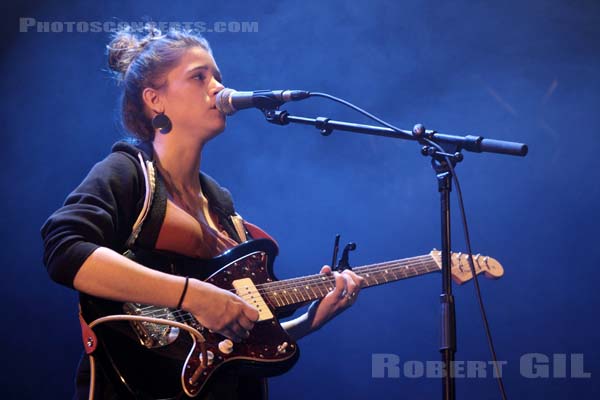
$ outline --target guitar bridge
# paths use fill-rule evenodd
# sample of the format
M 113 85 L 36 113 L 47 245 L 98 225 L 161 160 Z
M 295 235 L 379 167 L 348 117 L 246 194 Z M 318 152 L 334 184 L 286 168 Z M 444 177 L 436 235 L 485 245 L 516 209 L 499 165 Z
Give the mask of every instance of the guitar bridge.
M 131 326 L 142 345 L 149 349 L 162 347 L 173 343 L 178 336 L 181 329 L 167 325 L 159 324 L 143 321 L 130 321 Z M 177 321 L 172 309 L 168 308 L 144 305 L 137 303 L 124 303 L 123 308 L 124 312 L 129 315 L 152 317 L 153 318 L 161 318 L 172 321 Z

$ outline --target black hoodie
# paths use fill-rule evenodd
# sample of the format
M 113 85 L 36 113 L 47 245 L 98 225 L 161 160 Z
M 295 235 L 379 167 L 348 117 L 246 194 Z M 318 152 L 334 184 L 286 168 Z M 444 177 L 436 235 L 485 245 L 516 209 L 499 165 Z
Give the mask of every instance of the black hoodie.
M 153 250 L 165 215 L 167 198 L 165 186 L 153 167 L 154 154 L 151 144 L 147 142 L 134 145 L 128 142 L 122 141 L 116 143 L 107 157 L 95 165 L 83 181 L 66 199 L 63 206 L 51 215 L 42 227 L 41 232 L 44 243 L 44 262 L 52 279 L 59 283 L 72 288 L 75 275 L 88 256 L 99 247 L 107 247 L 121 253 L 134 245 Z M 239 243 L 240 238 L 231 219 L 235 212 L 230 192 L 204 173 L 200 173 L 199 177 L 202 189 L 212 210 L 218 217 L 220 224 L 230 237 Z M 150 205 L 145 210 L 145 202 Z

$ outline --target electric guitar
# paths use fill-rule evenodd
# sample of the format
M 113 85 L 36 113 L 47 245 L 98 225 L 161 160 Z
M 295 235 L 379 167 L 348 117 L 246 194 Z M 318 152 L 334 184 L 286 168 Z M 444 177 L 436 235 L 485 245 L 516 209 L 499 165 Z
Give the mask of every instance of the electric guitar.
M 204 280 L 221 288 L 235 293 L 259 309 L 259 318 L 247 339 L 236 343 L 201 326 L 192 314 L 182 310 L 131 303 L 120 303 L 81 294 L 80 301 L 82 316 L 89 325 L 100 318 L 118 315 L 132 316 L 134 320 L 98 324 L 94 329 L 99 344 L 93 354 L 113 383 L 123 391 L 123 397 L 144 398 L 193 398 L 204 392 L 214 378 L 225 369 L 234 368 L 236 372 L 266 377 L 284 373 L 292 367 L 300 354 L 296 344 L 279 323 L 280 318 L 291 315 L 297 308 L 326 296 L 336 285 L 332 275 L 319 274 L 277 281 L 273 273 L 273 262 L 277 252 L 276 244 L 266 238 L 246 242 L 210 260 L 201 260 L 164 252 L 129 252 L 125 255 L 145 265 L 165 272 Z M 364 278 L 365 288 L 441 271 L 441 253 L 435 250 L 426 255 L 352 268 L 354 272 Z M 478 255 L 473 257 L 476 274 L 483 273 L 489 278 L 500 278 L 503 274 L 503 267 L 494 258 Z M 473 278 L 466 254 L 452 253 L 452 278 L 459 285 Z M 152 318 L 151 322 L 141 318 Z

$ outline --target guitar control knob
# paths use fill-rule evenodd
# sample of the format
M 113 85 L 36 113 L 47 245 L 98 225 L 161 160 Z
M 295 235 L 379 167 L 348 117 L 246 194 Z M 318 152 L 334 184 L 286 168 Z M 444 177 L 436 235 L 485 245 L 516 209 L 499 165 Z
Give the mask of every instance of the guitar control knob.
M 229 339 L 222 340 L 224 341 L 219 342 L 218 347 L 220 351 L 224 354 L 230 354 L 233 350 L 233 346 L 234 346 L 233 342 Z

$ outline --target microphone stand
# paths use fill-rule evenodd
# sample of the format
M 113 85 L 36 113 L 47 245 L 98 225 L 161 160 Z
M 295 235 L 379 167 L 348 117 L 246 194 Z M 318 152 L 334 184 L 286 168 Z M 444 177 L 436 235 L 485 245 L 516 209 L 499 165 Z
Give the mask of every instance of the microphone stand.
M 452 173 L 448 160 L 454 166 L 463 159 L 462 150 L 480 153 L 486 152 L 518 156 L 525 156 L 529 150 L 526 144 L 485 138 L 471 135 L 459 136 L 442 134 L 432 130 L 426 130 L 422 124 L 416 124 L 412 132 L 403 130 L 396 131 L 390 128 L 337 121 L 333 121 L 325 117 L 311 118 L 292 116 L 286 110 L 270 109 L 263 109 L 266 120 L 271 123 L 279 125 L 285 125 L 292 123 L 311 125 L 317 128 L 323 136 L 327 136 L 336 130 L 408 140 L 418 141 L 424 145 L 421 150 L 422 155 L 431 156 L 431 163 L 436 175 L 440 197 L 441 223 L 442 291 L 440 296 L 441 308 L 441 340 L 440 347 L 441 357 L 445 372 L 442 377 L 442 394 L 444 400 L 454 400 L 456 396 L 455 389 L 454 365 L 456 349 L 456 325 L 454 297 L 452 293 L 451 274 L 451 265 L 450 193 L 452 188 Z M 442 151 L 431 145 L 428 141 L 434 142 L 441 147 Z

